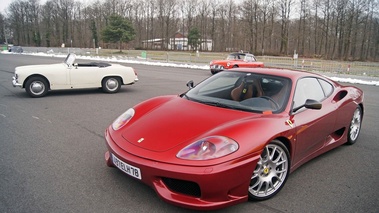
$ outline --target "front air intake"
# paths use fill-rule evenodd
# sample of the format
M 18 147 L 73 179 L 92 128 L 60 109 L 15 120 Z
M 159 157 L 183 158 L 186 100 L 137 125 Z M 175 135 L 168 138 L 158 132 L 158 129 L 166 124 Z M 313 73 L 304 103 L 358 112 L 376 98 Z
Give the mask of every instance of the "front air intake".
M 195 197 L 199 197 L 201 196 L 201 192 L 200 188 L 198 184 L 194 182 L 176 179 L 170 178 L 162 177 L 162 180 L 167 187 L 172 191 L 183 194 Z

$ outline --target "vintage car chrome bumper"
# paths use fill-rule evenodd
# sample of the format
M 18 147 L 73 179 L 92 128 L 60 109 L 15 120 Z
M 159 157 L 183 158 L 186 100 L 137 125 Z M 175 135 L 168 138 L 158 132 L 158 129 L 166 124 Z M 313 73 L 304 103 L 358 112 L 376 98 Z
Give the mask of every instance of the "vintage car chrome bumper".
M 14 76 L 12 78 L 12 83 L 13 87 L 18 87 L 16 86 L 21 87 L 22 87 L 22 84 L 18 83 L 18 79 Z
M 225 69 L 225 67 L 221 65 L 215 64 L 214 65 L 210 65 L 210 69 L 213 71 L 221 71 Z

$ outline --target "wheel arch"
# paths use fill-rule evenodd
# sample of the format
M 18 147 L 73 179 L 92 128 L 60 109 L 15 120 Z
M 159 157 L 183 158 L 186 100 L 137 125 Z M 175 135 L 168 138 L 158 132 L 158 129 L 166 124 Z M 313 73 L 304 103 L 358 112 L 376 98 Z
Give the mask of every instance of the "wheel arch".
M 291 158 L 292 156 L 292 147 L 291 143 L 289 139 L 285 137 L 277 137 L 279 138 L 274 138 L 277 140 L 283 143 L 286 147 L 290 155 Z
M 50 81 L 44 76 L 40 74 L 33 74 L 29 76 L 24 80 L 22 87 L 23 88 L 25 88 L 26 82 L 28 82 L 29 79 L 34 77 L 38 77 L 42 78 L 47 82 L 48 86 L 48 88 L 46 89 L 50 90 Z
M 123 80 L 122 76 L 118 75 L 106 75 L 108 76 L 103 76 L 102 80 L 101 81 L 101 85 L 102 85 L 105 79 L 113 77 L 114 78 L 118 78 L 120 81 L 121 85 L 124 85 L 124 78 Z
M 363 103 L 359 103 L 358 105 L 361 109 L 361 114 L 362 112 L 361 118 L 363 122 L 364 112 L 364 108 Z

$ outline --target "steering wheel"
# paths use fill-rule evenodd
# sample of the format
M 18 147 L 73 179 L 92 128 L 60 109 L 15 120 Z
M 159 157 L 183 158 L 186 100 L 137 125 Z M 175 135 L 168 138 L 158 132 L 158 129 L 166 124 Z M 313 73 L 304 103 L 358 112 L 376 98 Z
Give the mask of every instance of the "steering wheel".
M 258 98 L 262 98 L 267 100 L 271 102 L 275 106 L 275 110 L 279 109 L 281 107 L 279 105 L 275 100 L 268 96 L 261 96 Z

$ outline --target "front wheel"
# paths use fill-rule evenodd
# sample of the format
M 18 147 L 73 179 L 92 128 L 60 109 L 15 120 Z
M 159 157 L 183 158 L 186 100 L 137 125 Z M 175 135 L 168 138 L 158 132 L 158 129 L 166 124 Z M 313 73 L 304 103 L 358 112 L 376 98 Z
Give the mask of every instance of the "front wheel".
M 121 82 L 119 78 L 117 77 L 106 77 L 102 82 L 102 88 L 104 92 L 109 93 L 116 93 L 120 90 L 121 86 Z
M 48 84 L 46 80 L 44 78 L 40 77 L 33 77 L 29 79 L 28 79 L 25 85 L 25 89 L 26 91 L 31 97 L 36 98 L 42 97 L 46 95 L 48 91 Z
M 289 174 L 290 168 L 290 158 L 288 150 L 285 145 L 281 142 L 277 140 L 272 140 L 264 149 L 262 153 L 251 178 L 248 193 L 250 200 L 260 200 L 258 201 L 269 199 L 275 195 L 281 190 L 285 183 Z
M 348 132 L 348 140 L 346 144 L 350 145 L 354 144 L 357 140 L 360 132 L 362 121 L 362 110 L 360 106 L 357 106 L 357 107 L 354 112 L 351 120 Z

